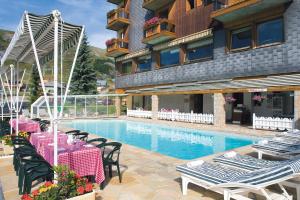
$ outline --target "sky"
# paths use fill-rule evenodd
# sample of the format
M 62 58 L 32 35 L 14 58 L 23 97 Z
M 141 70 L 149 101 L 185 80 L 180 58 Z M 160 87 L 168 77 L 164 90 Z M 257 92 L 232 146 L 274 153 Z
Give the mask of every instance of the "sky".
M 88 38 L 91 45 L 101 48 L 106 48 L 105 43 L 106 40 L 115 37 L 116 33 L 112 31 L 107 30 L 106 27 L 107 20 L 106 16 L 107 12 L 115 8 L 115 5 L 109 3 L 105 0 L 0 0 L 0 29 L 4 29 L 13 31 L 16 29 L 25 10 L 29 11 L 28 12 L 40 15 L 45 15 L 51 13 L 52 10 L 58 9 L 61 13 L 64 21 L 74 24 L 79 25 L 85 25 Z

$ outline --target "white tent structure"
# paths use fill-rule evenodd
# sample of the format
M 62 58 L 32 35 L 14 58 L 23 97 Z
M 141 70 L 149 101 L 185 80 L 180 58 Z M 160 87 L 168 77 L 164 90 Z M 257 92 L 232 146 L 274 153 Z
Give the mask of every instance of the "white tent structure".
M 63 71 L 63 51 L 77 45 L 75 54 L 63 99 L 61 112 L 63 111 L 63 107 L 67 96 L 79 49 L 84 33 L 84 27 L 70 24 L 63 21 L 61 14 L 58 10 L 54 10 L 50 15 L 40 16 L 25 12 L 15 33 L 6 51 L 1 60 L 1 67 L 5 66 L 7 60 L 16 62 L 17 68 L 20 62 L 25 63 L 36 64 L 39 74 L 42 88 L 46 102 L 48 111 L 52 124 L 54 139 L 54 165 L 58 165 L 57 141 L 58 123 L 60 114 L 58 112 L 58 85 L 59 59 L 60 61 L 60 70 Z M 41 64 L 46 62 L 52 58 L 54 62 L 53 67 L 54 76 L 53 80 L 54 84 L 53 88 L 54 94 L 53 102 L 54 106 L 53 111 L 50 109 L 41 68 Z M 3 86 L 4 93 L 6 93 L 5 88 Z

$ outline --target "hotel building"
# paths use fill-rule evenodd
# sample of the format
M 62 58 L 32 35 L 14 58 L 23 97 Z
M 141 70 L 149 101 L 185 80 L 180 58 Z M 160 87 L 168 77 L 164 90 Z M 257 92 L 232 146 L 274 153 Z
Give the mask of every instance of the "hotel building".
M 117 7 L 108 13 L 107 28 L 116 31 L 117 37 L 107 41 L 107 56 L 115 58 L 117 73 L 115 82 L 117 92 L 128 94 L 127 101 L 128 108 L 133 110 L 140 108 L 152 111 L 152 118 L 157 119 L 159 110 L 175 110 L 186 113 L 191 112 L 195 113 L 214 114 L 214 126 L 223 126 L 227 123 L 252 124 L 252 116 L 277 117 L 294 119 L 295 123 L 299 128 L 300 109 L 300 0 L 283 0 L 106 0 Z

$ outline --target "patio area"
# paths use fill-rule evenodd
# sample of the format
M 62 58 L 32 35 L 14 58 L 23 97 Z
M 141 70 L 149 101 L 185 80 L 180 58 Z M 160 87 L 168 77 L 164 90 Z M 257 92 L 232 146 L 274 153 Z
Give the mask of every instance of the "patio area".
M 165 200 L 176 200 L 174 199 L 191 200 L 201 199 L 206 200 L 219 200 L 223 199 L 223 196 L 201 188 L 192 184 L 189 185 L 188 195 L 182 196 L 181 187 L 180 175 L 175 169 L 176 165 L 185 163 L 187 161 L 180 160 L 155 153 L 128 145 L 124 145 L 122 151 L 120 159 L 121 163 L 121 168 L 123 179 L 121 185 L 118 181 L 117 175 L 113 177 L 102 192 L 97 185 L 97 200 L 139 200 L 143 199 L 156 200 L 164 199 Z M 0 179 L 2 183 L 5 200 L 16 200 L 21 198 L 18 194 L 17 177 L 13 169 L 12 158 L 0 158 Z M 252 150 L 248 147 L 237 150 L 241 153 L 247 153 Z M 209 160 L 214 156 L 209 156 L 202 159 Z

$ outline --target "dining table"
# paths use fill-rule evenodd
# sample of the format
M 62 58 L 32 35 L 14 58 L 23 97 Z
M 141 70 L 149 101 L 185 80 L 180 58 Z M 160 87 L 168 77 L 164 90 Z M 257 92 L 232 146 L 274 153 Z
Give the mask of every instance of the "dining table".
M 58 134 L 58 164 L 67 166 L 77 174 L 82 177 L 87 176 L 94 176 L 96 183 L 100 184 L 104 181 L 105 177 L 104 170 L 103 166 L 102 153 L 100 149 L 91 144 L 88 144 L 84 141 L 78 140 L 68 141 L 68 135 L 63 132 L 59 131 Z M 32 134 L 30 140 L 31 144 L 35 146 L 39 154 L 48 162 L 53 166 L 54 164 L 54 147 L 53 138 L 54 134 L 50 132 L 41 132 Z
M 12 119 L 10 120 L 10 124 L 16 131 L 17 125 L 18 124 L 18 129 L 19 131 L 23 131 L 32 133 L 39 132 L 41 131 L 39 122 L 26 118 L 24 119 L 18 119 L 18 123 L 17 123 L 17 119 Z

